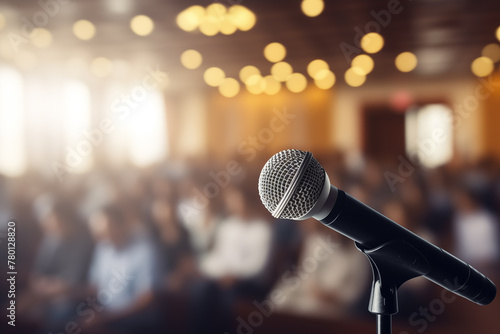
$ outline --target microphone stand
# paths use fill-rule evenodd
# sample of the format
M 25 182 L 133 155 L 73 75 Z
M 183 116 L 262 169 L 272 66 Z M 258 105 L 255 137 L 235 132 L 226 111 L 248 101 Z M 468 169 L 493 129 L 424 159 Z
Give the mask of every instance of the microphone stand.
M 398 313 L 398 305 L 397 290 L 402 284 L 412 278 L 420 276 L 429 271 L 430 266 L 427 260 L 417 249 L 407 242 L 400 240 L 394 240 L 383 244 L 375 248 L 369 249 L 360 244 L 355 242 L 356 247 L 367 256 L 371 266 L 373 275 L 372 286 L 368 310 L 372 313 L 376 315 L 376 322 L 377 334 L 392 334 L 392 315 Z

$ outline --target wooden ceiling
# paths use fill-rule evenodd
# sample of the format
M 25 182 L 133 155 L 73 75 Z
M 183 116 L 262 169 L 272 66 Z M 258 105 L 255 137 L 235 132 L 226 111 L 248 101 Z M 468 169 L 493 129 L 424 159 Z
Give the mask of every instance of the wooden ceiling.
M 306 17 L 300 10 L 301 0 L 223 0 L 219 2 L 227 5 L 238 2 L 252 10 L 257 16 L 257 23 L 253 29 L 247 32 L 239 31 L 229 36 L 219 34 L 212 37 L 205 36 L 198 32 L 186 33 L 175 25 L 175 18 L 178 13 L 191 5 L 197 4 L 207 6 L 212 1 L 118 0 L 73 0 L 61 6 L 60 11 L 51 18 L 47 27 L 54 34 L 54 44 L 41 55 L 43 59 L 62 61 L 66 58 L 82 54 L 88 57 L 106 56 L 112 59 L 119 58 L 135 63 L 159 64 L 176 79 L 179 84 L 202 83 L 201 77 L 204 69 L 210 66 L 218 66 L 224 69 L 227 75 L 236 77 L 240 68 L 246 65 L 256 65 L 264 72 L 268 72 L 271 65 L 262 55 L 263 48 L 270 42 L 280 42 L 288 48 L 286 60 L 292 64 L 295 71 L 305 73 L 308 62 L 317 58 L 325 59 L 338 76 L 350 66 L 341 49 L 340 44 L 356 46 L 356 29 L 363 31 L 368 23 L 376 22 L 371 13 L 387 9 L 389 3 L 394 5 L 394 0 L 373 0 L 325 1 L 325 11 L 316 18 Z M 391 15 L 389 24 L 380 28 L 386 46 L 374 56 L 375 68 L 369 80 L 375 82 L 399 75 L 393 64 L 396 54 L 405 51 L 413 51 L 419 59 L 419 65 L 415 71 L 407 75 L 414 79 L 425 79 L 449 76 L 472 77 L 470 66 L 473 59 L 481 55 L 482 48 L 489 43 L 497 43 L 495 32 L 500 23 L 500 0 L 479 1 L 451 0 L 400 0 L 400 13 Z M 0 12 L 14 12 L 15 21 L 9 23 L 2 33 L 19 30 L 21 17 L 32 15 L 41 8 L 36 0 L 3 1 L 0 7 Z M 131 17 L 138 14 L 149 15 L 155 21 L 155 30 L 150 36 L 144 37 L 135 36 L 128 27 Z M 72 23 L 79 19 L 87 19 L 95 23 L 98 33 L 93 40 L 86 42 L 76 39 L 71 32 Z M 192 71 L 181 68 L 179 57 L 183 51 L 192 47 L 202 53 L 204 61 L 200 69 Z M 117 9 L 112 10 L 112 4 L 118 4 Z

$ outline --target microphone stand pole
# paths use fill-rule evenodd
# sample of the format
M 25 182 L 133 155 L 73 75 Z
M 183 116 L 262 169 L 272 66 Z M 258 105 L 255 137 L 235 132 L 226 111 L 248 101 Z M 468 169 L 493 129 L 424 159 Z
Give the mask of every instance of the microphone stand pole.
M 420 276 L 424 273 L 428 272 L 429 264 L 425 258 L 418 250 L 408 243 L 400 240 L 394 240 L 372 249 L 368 249 L 355 241 L 356 248 L 365 254 L 369 261 L 371 266 L 373 275 L 372 286 L 368 310 L 372 313 L 376 315 L 376 322 L 377 334 L 392 334 L 392 315 L 398 313 L 398 307 L 397 290 L 402 284 L 412 278 Z

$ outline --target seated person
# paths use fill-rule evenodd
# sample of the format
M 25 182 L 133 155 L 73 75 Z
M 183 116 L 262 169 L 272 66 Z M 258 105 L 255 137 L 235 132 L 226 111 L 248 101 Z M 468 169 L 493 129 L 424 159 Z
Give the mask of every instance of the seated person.
M 115 331 L 121 333 L 139 333 L 155 327 L 157 319 L 152 304 L 157 262 L 153 244 L 149 237 L 143 234 L 134 235 L 131 222 L 125 218 L 120 207 L 116 205 L 108 205 L 92 216 L 90 222 L 92 231 L 97 243 L 90 269 L 90 290 L 96 303 L 94 316 L 83 319 L 83 327 L 90 332 L 109 331 Z

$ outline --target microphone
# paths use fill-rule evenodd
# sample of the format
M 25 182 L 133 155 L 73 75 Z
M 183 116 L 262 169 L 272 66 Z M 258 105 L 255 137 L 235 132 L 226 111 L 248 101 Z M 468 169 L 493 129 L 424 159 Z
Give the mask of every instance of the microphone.
M 450 291 L 480 305 L 487 305 L 496 297 L 496 288 L 493 282 L 473 267 L 442 249 L 425 240 L 339 189 L 331 185 L 327 174 L 310 152 L 295 150 L 285 150 L 274 155 L 264 166 L 259 177 L 259 193 L 262 203 L 275 218 L 298 220 L 314 218 L 330 228 L 352 239 L 362 248 L 374 249 L 390 242 L 397 246 L 388 249 L 397 260 L 396 264 L 408 268 L 418 266 L 414 258 L 402 256 L 404 252 L 397 249 L 401 244 L 409 245 L 423 256 L 427 262 L 423 268 L 419 267 L 419 272 L 428 279 Z

